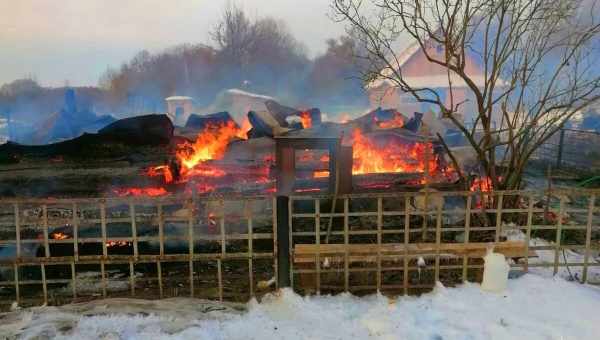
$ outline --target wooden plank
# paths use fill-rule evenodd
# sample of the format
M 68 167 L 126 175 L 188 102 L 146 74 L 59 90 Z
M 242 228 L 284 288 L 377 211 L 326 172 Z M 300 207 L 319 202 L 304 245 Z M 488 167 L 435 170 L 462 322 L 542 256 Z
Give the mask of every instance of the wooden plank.
M 295 246 L 294 253 L 294 263 L 313 262 L 317 251 L 321 255 L 332 256 L 336 255 L 343 256 L 347 253 L 351 255 L 355 258 L 360 258 L 361 254 L 367 257 L 371 256 L 376 260 L 379 253 L 381 256 L 390 255 L 427 254 L 435 254 L 439 250 L 440 256 L 446 257 L 451 256 L 483 257 L 486 253 L 489 243 L 440 243 L 439 247 L 434 243 L 416 243 L 406 245 L 397 243 L 377 245 L 378 244 L 323 244 L 319 245 L 309 244 L 299 244 Z M 520 241 L 507 241 L 494 244 L 495 252 L 501 253 L 508 257 L 520 257 L 524 255 L 525 243 Z M 535 252 L 531 252 L 528 256 L 535 256 Z

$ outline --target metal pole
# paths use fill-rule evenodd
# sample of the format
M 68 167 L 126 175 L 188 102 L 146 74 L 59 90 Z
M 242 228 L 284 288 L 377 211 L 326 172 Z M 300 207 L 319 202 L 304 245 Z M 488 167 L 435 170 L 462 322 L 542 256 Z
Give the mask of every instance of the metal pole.
M 277 221 L 276 219 L 277 226 L 277 282 L 279 288 L 290 287 L 290 247 L 289 234 L 290 230 L 289 219 L 289 211 L 288 209 L 289 197 L 285 196 L 277 196 Z

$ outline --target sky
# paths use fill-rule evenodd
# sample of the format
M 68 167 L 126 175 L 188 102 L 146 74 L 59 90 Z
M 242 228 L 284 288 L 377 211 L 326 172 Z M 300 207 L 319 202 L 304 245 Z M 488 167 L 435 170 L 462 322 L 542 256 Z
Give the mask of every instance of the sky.
M 99 77 L 110 67 L 117 67 L 128 60 L 141 50 L 158 51 L 171 46 L 183 43 L 210 43 L 210 33 L 227 4 L 228 0 L 0 0 L 0 85 L 19 78 L 32 77 L 45 86 L 62 86 L 66 84 L 73 86 L 97 85 Z M 330 18 L 330 0 L 236 0 L 235 2 L 255 18 L 270 16 L 283 20 L 297 39 L 304 43 L 310 54 L 314 55 L 325 50 L 325 40 L 339 36 L 344 32 L 343 24 L 333 22 Z

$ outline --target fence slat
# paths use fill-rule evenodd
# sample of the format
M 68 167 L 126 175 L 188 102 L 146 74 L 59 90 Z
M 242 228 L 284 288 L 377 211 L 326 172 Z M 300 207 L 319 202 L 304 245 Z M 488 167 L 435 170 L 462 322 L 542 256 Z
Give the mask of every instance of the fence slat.
M 107 241 L 106 214 L 106 205 L 104 200 L 102 200 L 100 204 L 101 229 L 102 244 L 102 248 L 103 256 L 104 257 L 106 258 L 108 254 L 107 246 L 108 240 Z
M 43 300 L 45 305 L 49 304 L 48 303 L 48 293 L 47 282 L 46 277 L 45 264 L 42 263 L 40 267 L 41 269 L 42 284 L 43 292 Z
M 380 196 L 377 200 L 377 242 L 378 246 L 377 257 L 377 275 L 376 279 L 377 291 L 380 292 L 381 288 L 381 257 L 382 232 L 383 220 L 383 204 L 382 199 Z
M 499 242 L 501 231 L 502 233 L 502 218 L 503 200 L 504 196 L 503 193 L 499 193 L 498 195 L 496 211 L 496 223 L 495 238 L 494 240 L 496 243 Z
M 159 252 L 162 257 L 164 254 L 164 221 L 163 208 L 162 204 L 158 204 L 157 209 L 158 218 L 159 244 Z
M 438 204 L 437 206 L 436 223 L 435 241 L 436 245 L 435 259 L 434 274 L 435 281 L 438 282 L 440 278 L 440 252 L 441 238 L 442 216 L 442 206 Z
M 531 237 L 532 227 L 533 215 L 534 199 L 533 194 L 529 194 L 528 198 L 527 221 L 525 243 L 524 259 L 525 259 L 524 271 L 528 273 L 529 267 L 529 256 L 528 258 Z
M 14 275 L 15 295 L 15 300 L 17 303 L 18 305 L 20 302 L 20 292 L 19 273 L 19 268 L 18 264 L 14 263 L 13 265 Z
M 218 259 L 217 262 L 217 267 L 218 287 L 218 291 L 219 301 L 223 302 L 223 288 L 222 269 L 222 263 L 221 259 Z
M 194 265 L 193 261 L 194 251 L 194 234 L 193 230 L 194 224 L 194 203 L 191 198 L 188 202 L 188 252 L 190 258 L 188 266 L 189 266 L 189 279 L 190 293 L 190 297 L 194 297 Z
M 247 199 L 245 202 L 247 218 L 248 234 L 248 253 L 249 255 L 248 260 L 249 282 L 250 298 L 254 297 L 254 289 L 253 266 L 253 225 L 252 212 L 251 214 L 252 208 L 251 204 Z
M 320 245 L 321 241 L 320 228 L 321 230 L 320 221 L 320 200 L 316 199 L 314 202 L 315 216 L 315 244 Z M 315 259 L 315 268 L 316 272 L 315 277 L 315 282 L 316 294 L 320 296 L 320 286 L 321 276 L 320 274 L 321 268 L 320 251 L 318 248 Z
M 15 234 L 16 246 L 16 257 L 19 258 L 21 257 L 21 235 L 20 228 L 20 213 L 19 204 L 15 202 L 14 207 L 14 212 L 15 230 L 16 236 Z
M 77 297 L 77 281 L 75 265 L 75 261 L 72 261 L 71 264 L 71 275 L 72 287 L 72 291 L 73 299 L 76 299 Z
M 79 257 L 79 247 L 78 243 L 79 243 L 78 239 L 79 229 L 78 206 L 76 202 L 73 202 L 72 207 L 72 211 L 73 217 L 72 215 L 73 235 L 73 245 L 74 257 L 75 261 L 77 261 Z
M 347 197 L 344 200 L 344 215 L 343 220 L 344 226 L 344 244 L 347 246 L 349 243 L 349 203 Z M 344 288 L 346 292 L 349 292 L 349 272 L 350 274 L 349 267 L 349 254 L 347 247 L 344 256 Z
M 587 282 L 588 273 L 589 259 L 591 251 L 591 240 L 593 220 L 593 215 L 595 208 L 595 202 L 596 196 L 592 194 L 589 200 L 587 219 L 586 233 L 585 244 L 585 249 L 583 270 L 582 277 L 582 284 Z
M 49 236 L 49 226 L 48 222 L 47 205 L 44 204 L 42 208 L 43 210 L 43 230 L 44 242 L 45 256 L 46 258 L 50 257 Z M 45 298 L 44 302 L 47 303 L 47 301 Z
M 559 206 L 559 211 L 556 232 L 555 248 L 554 257 L 554 267 L 553 272 L 555 276 L 558 272 L 559 254 L 561 250 L 562 233 L 562 229 L 564 213 L 564 196 L 561 196 Z
M 409 258 L 408 245 L 410 242 L 410 211 L 409 213 L 410 198 L 405 196 L 404 209 L 404 243 L 405 251 L 403 261 L 403 294 L 408 295 L 409 272 L 408 265 Z
M 131 200 L 129 203 L 130 222 L 131 224 L 131 231 L 133 242 L 133 249 L 134 257 L 137 258 L 139 254 L 138 247 L 137 227 L 136 220 L 136 212 L 134 203 Z
M 463 242 L 466 244 L 469 244 L 470 234 L 471 208 L 472 204 L 472 195 L 468 195 L 466 201 L 465 223 L 464 238 Z M 468 264 L 469 258 L 468 254 L 463 255 L 462 270 L 462 281 L 465 282 L 468 280 Z

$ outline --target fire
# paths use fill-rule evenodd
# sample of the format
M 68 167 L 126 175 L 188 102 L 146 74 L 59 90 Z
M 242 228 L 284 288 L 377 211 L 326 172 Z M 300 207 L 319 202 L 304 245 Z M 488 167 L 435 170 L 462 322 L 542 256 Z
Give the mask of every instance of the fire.
M 429 172 L 433 173 L 439 170 L 437 157 L 433 152 L 433 145 L 430 143 L 423 143 L 403 144 L 392 141 L 388 141 L 381 145 L 363 134 L 360 129 L 355 129 L 352 136 L 353 144 L 353 174 L 386 173 L 410 172 L 417 173 L 422 173 L 426 171 L 425 152 L 429 153 Z
M 393 119 L 385 121 L 376 121 L 376 123 L 380 128 L 387 129 L 396 128 L 400 128 L 405 125 L 404 124 L 404 117 L 398 112 L 396 112 Z
M 210 160 L 222 158 L 226 151 L 229 143 L 240 134 L 241 130 L 234 122 L 230 121 L 226 123 L 208 126 L 205 130 L 198 134 L 196 141 L 193 143 L 186 142 L 178 145 L 176 155 L 183 166 L 182 171 L 193 169 L 198 164 Z
M 236 134 L 236 138 L 237 137 L 241 139 L 248 139 L 247 133 L 251 130 L 252 126 L 250 122 L 246 116 L 241 127 Z
M 482 177 L 474 179 L 469 190 L 473 192 L 489 193 L 493 191 L 493 184 L 491 178 L 487 176 Z M 489 207 L 493 207 L 494 199 L 493 195 L 483 195 L 481 197 L 476 198 L 475 207 L 478 208 Z M 501 179 L 501 177 L 498 178 Z
M 299 116 L 300 116 L 301 122 L 304 129 L 307 129 L 312 127 L 312 118 L 309 112 L 301 112 Z
M 315 178 L 320 178 L 329 177 L 329 171 L 327 170 L 317 170 L 319 171 L 314 171 L 313 176 Z
M 207 165 L 200 163 L 195 167 L 189 170 L 187 173 L 188 176 L 211 177 L 222 177 L 226 175 L 225 171 L 217 167 Z
M 470 191 L 475 192 L 489 192 L 493 191 L 493 185 L 491 180 L 489 177 L 485 176 L 486 177 L 478 178 L 474 179 L 470 188 Z
M 130 244 L 130 242 L 126 241 L 115 241 L 109 240 L 111 241 L 107 241 L 106 246 L 110 248 L 111 247 L 120 247 L 129 246 Z
M 69 235 L 66 234 L 61 232 L 56 232 L 52 234 L 52 238 L 55 240 L 62 240 L 70 238 Z
M 167 165 L 163 165 L 154 167 L 148 169 L 146 173 L 148 176 L 153 177 L 162 176 L 164 179 L 165 183 L 172 183 L 174 178 L 172 173 L 170 169 Z
M 165 188 L 161 187 L 149 187 L 147 188 L 119 188 L 114 190 L 115 194 L 119 196 L 149 196 L 154 197 L 167 195 L 168 193 Z

